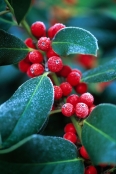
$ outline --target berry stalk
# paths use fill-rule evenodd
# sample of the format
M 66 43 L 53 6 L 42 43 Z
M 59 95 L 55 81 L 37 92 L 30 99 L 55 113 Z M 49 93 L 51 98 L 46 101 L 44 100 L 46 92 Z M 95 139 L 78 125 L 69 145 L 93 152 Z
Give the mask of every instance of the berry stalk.
M 79 139 L 82 143 L 81 136 L 81 131 L 82 131 L 81 127 L 74 116 L 71 116 L 70 118 L 76 130 L 79 137 Z
M 25 19 L 24 18 L 21 22 L 21 24 L 28 34 L 33 40 L 37 40 L 32 34 L 29 26 Z
M 30 28 L 24 18 L 21 22 L 21 24 L 27 32 L 32 39 L 36 40 L 36 39 L 32 34 L 30 30 Z M 11 5 L 8 1 L 9 0 L 5 0 L 6 3 L 9 8 L 9 9 L 13 16 L 14 15 L 15 17 L 14 10 Z M 9 12 L 9 11 L 8 10 L 8 12 Z
M 55 84 L 55 85 L 59 86 L 60 84 L 58 79 L 55 73 L 51 73 L 52 78 Z
M 5 10 L 0 12 L 0 16 L 10 12 L 9 10 Z
M 14 10 L 10 4 L 8 0 L 5 0 L 5 1 L 8 6 L 11 13 L 15 16 L 14 11 Z

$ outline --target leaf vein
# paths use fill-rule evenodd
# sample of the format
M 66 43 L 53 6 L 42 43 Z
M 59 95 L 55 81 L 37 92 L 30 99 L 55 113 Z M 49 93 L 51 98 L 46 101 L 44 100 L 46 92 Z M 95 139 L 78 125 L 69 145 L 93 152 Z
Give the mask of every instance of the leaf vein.
M 107 139 L 116 143 L 116 141 L 108 135 L 97 128 L 89 123 L 85 120 L 84 119 L 84 123 L 85 123 L 97 132 L 102 135 Z

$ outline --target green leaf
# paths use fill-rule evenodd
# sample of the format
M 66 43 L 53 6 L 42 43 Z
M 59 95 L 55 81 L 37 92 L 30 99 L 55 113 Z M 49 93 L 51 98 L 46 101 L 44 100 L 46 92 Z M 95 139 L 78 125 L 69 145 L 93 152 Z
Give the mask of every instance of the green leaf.
M 27 173 L 32 174 L 38 174 L 36 173 L 43 174 L 49 174 L 47 173 L 54 174 L 67 174 L 72 174 L 76 173 L 80 174 L 84 174 L 84 168 L 83 164 L 82 159 L 78 158 L 78 155 L 76 146 L 68 141 L 63 139 L 64 138 L 45 136 L 38 135 L 34 135 L 32 136 L 27 138 L 23 140 L 14 146 L 8 149 L 0 151 L 0 171 L 4 174 L 13 174 L 11 173 L 19 174 L 23 174 Z
M 1 11 L 5 10 L 6 5 L 4 1 L 5 0 L 0 0 L 0 11 Z
M 0 29 L 6 30 L 6 31 L 14 24 L 12 18 L 11 14 L 8 13 L 8 14 L 1 15 L 0 18 Z M 4 0 L 0 0 L 0 12 L 7 10 L 6 9 L 6 2 L 5 4 Z
M 84 125 L 82 131 L 82 142 L 86 149 L 92 161 L 95 165 L 102 163 L 116 164 L 116 106 L 111 104 L 101 104 L 96 107 L 90 115 L 84 122 Z
M 94 83 L 101 82 L 105 82 L 110 81 L 116 78 L 116 59 L 114 59 L 110 61 L 103 65 L 99 66 L 98 67 L 87 71 L 83 73 L 82 80 L 83 82 Z
M 97 51 L 98 47 L 96 38 L 88 31 L 81 28 L 75 27 L 67 27 L 63 29 L 62 29 L 57 33 L 53 39 L 52 44 L 52 46 L 55 52 L 62 56 L 73 54 L 86 54 L 97 55 Z
M 27 54 L 30 50 L 23 42 L 23 41 L 16 37 L 2 30 L 0 30 L 0 65 L 16 64 L 17 63 L 21 60 L 25 58 Z
M 49 78 L 44 75 L 34 78 L 33 78 L 27 81 L 22 85 L 21 85 L 10 99 L 0 106 L 0 130 L 1 136 L 3 143 L 1 146 L 6 148 L 7 147 L 8 147 L 29 136 L 40 131 L 46 122 L 47 119 L 53 103 L 53 86 Z
M 31 4 L 31 0 L 19 0 L 21 1 L 17 0 L 14 0 L 10 1 L 12 8 L 13 6 L 15 16 L 18 23 L 19 24 L 23 19 L 27 13 Z
M 13 23 L 12 18 L 10 14 L 6 14 L 1 16 L 0 17 L 0 29 L 2 29 L 6 31 L 13 25 L 14 25 L 14 21 Z

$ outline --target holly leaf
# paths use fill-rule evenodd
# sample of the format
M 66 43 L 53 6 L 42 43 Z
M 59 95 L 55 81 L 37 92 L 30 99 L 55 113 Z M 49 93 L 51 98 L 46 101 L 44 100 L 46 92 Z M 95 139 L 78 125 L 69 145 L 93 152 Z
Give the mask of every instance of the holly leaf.
M 3 174 L 8 173 L 6 174 L 11 174 L 13 173 L 18 174 L 22 173 L 23 174 L 28 173 L 32 174 L 36 173 L 45 174 L 51 173 L 58 174 L 62 173 L 63 174 L 75 174 L 73 173 L 83 174 L 84 172 L 84 167 L 82 159 L 78 156 L 77 150 L 76 146 L 72 143 L 59 137 L 54 137 L 37 135 L 33 135 L 21 141 L 17 144 L 10 148 L 5 150 L 0 150 L 0 170 Z
M 23 41 L 16 37 L 2 30 L 0 30 L 0 42 L 1 40 L 0 45 L 0 65 L 4 65 L 15 64 L 19 62 L 21 60 L 25 58 L 27 54 L 31 49 L 26 46 L 23 42 Z
M 104 164 L 116 164 L 116 106 L 111 104 L 100 104 L 94 109 L 88 118 L 84 121 L 84 125 L 82 131 L 82 143 L 86 149 L 93 163 L 96 165 L 103 163 Z
M 18 23 L 19 24 L 23 19 L 27 13 L 31 4 L 31 0 L 19 0 L 21 1 L 17 0 L 11 0 L 9 1 L 14 10 L 14 12 L 16 19 Z
M 86 54 L 95 55 L 96 57 L 98 48 L 97 42 L 97 39 L 88 31 L 81 28 L 75 27 L 67 27 L 62 29 L 61 29 L 55 36 L 52 41 L 52 46 L 55 52 L 60 55 L 63 56 L 73 54 Z
M 48 118 L 48 115 L 51 109 L 53 102 L 53 97 L 54 99 L 53 92 L 53 86 L 49 78 L 44 75 L 34 78 L 33 78 L 27 81 L 17 89 L 17 90 L 9 100 L 4 103 L 0 106 L 0 130 L 2 142 L 1 148 L 4 148 L 9 147 L 14 144 L 27 137 L 38 132 L 42 129 Z
M 114 59 L 108 62 L 103 65 L 98 66 L 98 67 L 87 71 L 83 73 L 81 81 L 82 80 L 84 82 L 92 83 L 105 82 L 113 80 L 116 78 L 116 59 Z

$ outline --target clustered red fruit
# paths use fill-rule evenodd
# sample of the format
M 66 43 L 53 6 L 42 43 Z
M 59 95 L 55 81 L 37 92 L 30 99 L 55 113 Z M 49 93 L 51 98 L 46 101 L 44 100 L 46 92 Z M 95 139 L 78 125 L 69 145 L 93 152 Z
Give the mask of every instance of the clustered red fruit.
M 54 103 L 52 107 L 51 111 L 55 110 L 57 106 L 60 107 L 62 114 L 67 117 L 75 116 L 77 120 L 81 121 L 91 114 L 91 113 L 95 107 L 94 103 L 94 99 L 93 95 L 88 92 L 87 91 L 87 84 L 83 82 L 81 82 L 82 75 L 81 71 L 77 69 L 73 69 L 69 66 L 68 65 L 64 65 L 61 57 L 53 50 L 52 46 L 51 41 L 55 36 L 61 29 L 65 28 L 65 25 L 61 24 L 62 23 L 57 23 L 52 26 L 46 32 L 46 28 L 43 22 L 37 21 L 31 25 L 31 31 L 33 35 L 37 38 L 37 41 L 33 41 L 31 38 L 27 38 L 25 41 L 26 46 L 32 49 L 24 59 L 20 61 L 18 65 L 20 70 L 24 73 L 25 73 L 31 78 L 42 75 L 45 71 L 50 71 L 49 75 L 48 76 L 51 80 L 53 84 L 54 90 Z M 86 160 L 90 159 L 88 154 L 86 150 L 82 145 L 79 138 L 78 137 L 77 132 L 73 124 L 72 123 L 68 123 L 64 128 L 64 133 L 63 138 L 70 141 L 76 145 L 79 145 L 79 150 L 80 156 Z M 85 170 L 85 174 L 97 174 L 97 169 L 93 166 L 88 166 Z M 59 84 L 57 80 L 60 80 Z M 56 78 L 57 76 L 59 78 L 57 79 Z M 75 91 L 75 93 L 72 92 Z M 55 78 L 54 77 L 55 74 Z
M 66 126 L 64 128 L 65 135 L 64 133 L 63 138 L 70 141 L 75 144 L 78 143 L 80 143 L 80 141 L 76 133 L 76 130 L 73 124 L 71 123 L 70 123 L 66 124 Z
M 62 106 L 63 110 L 62 113 L 64 116 L 68 116 L 68 117 L 73 115 L 73 114 L 77 114 L 75 115 L 79 118 L 86 118 L 92 111 L 95 107 L 93 104 L 94 100 L 93 95 L 88 92 L 86 92 L 79 96 L 76 94 L 69 95 L 66 100 L 66 103 Z M 73 106 L 74 110 L 74 112 L 72 112 L 72 115 L 71 114 L 71 112 L 69 115 L 67 113 L 67 111 L 66 112 L 65 114 L 65 110 L 67 110 L 69 110 L 68 109 L 64 107 L 67 103 L 69 103 Z M 84 97 L 85 95 L 85 99 Z
M 50 27 L 47 33 L 46 27 L 43 22 L 39 21 L 37 21 L 31 25 L 31 31 L 34 37 L 35 36 L 37 39 L 37 41 L 33 41 L 31 38 L 27 38 L 24 42 L 25 42 L 26 46 L 33 49 L 22 61 L 20 61 L 18 65 L 20 70 L 25 73 L 31 78 L 41 75 L 46 71 L 57 72 L 59 72 L 63 67 L 63 63 L 61 58 L 52 48 L 51 44 L 51 40 L 57 33 L 59 31 L 64 28 L 66 26 L 60 23 L 57 23 Z M 44 58 L 44 55 L 46 55 L 46 58 Z M 28 58 L 28 62 L 27 60 Z

